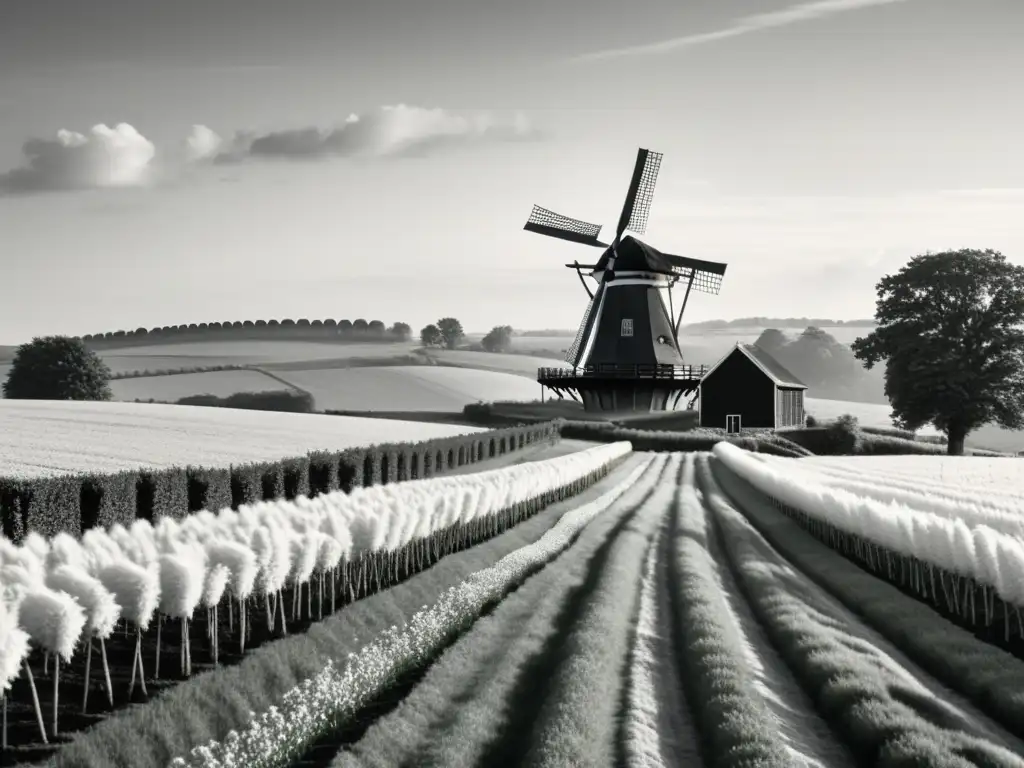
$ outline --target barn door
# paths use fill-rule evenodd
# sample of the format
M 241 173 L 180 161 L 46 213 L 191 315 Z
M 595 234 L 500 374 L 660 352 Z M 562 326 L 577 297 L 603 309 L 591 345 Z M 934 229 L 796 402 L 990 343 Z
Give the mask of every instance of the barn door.
M 741 430 L 741 414 L 726 415 L 726 431 L 730 434 L 738 434 Z

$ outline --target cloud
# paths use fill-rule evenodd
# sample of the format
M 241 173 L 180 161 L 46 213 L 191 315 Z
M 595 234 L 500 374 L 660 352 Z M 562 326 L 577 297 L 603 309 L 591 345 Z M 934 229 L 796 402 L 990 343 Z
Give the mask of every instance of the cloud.
M 229 141 L 204 124 L 193 125 L 183 141 L 159 154 L 155 145 L 134 127 L 124 122 L 113 128 L 100 124 L 83 134 L 61 129 L 55 139 L 31 139 L 24 144 L 25 165 L 0 174 L 0 193 L 25 194 L 34 192 L 144 186 L 156 182 L 186 178 L 185 171 L 196 173 L 204 166 L 264 158 L 303 159 L 356 156 L 393 157 L 420 155 L 442 149 L 493 141 L 517 141 L 533 139 L 541 135 L 521 113 L 504 118 L 487 112 L 461 115 L 442 109 L 430 109 L 401 105 L 383 107 L 363 115 L 352 115 L 338 127 L 326 130 L 314 127 L 259 133 L 239 130 Z
M 623 48 L 603 50 L 574 57 L 571 61 L 579 62 L 664 53 L 744 35 L 767 29 L 781 27 L 834 15 L 868 8 L 906 2 L 910 0 L 816 0 L 798 4 L 779 10 L 742 17 L 723 29 L 679 37 L 658 42 Z
M 311 127 L 258 134 L 251 132 L 239 132 L 214 159 L 220 163 L 241 161 L 250 158 L 309 159 L 336 156 L 405 156 L 429 152 L 445 146 L 463 145 L 488 141 L 510 141 L 534 138 L 540 135 L 523 115 L 518 114 L 510 118 L 500 118 L 489 113 L 462 115 L 443 110 L 400 105 L 386 106 L 364 115 L 350 115 L 342 125 L 331 129 Z
M 128 123 L 121 123 L 112 128 L 102 124 L 96 125 L 86 134 L 65 130 L 58 131 L 56 139 L 29 139 L 22 148 L 28 164 L 0 175 L 0 191 L 15 193 L 58 190 L 68 190 L 139 186 L 148 183 L 151 178 L 156 150 L 155 145 Z
M 219 152 L 223 143 L 221 137 L 205 125 L 193 125 L 191 130 L 185 141 L 185 156 L 186 162 L 194 163 L 214 158 Z

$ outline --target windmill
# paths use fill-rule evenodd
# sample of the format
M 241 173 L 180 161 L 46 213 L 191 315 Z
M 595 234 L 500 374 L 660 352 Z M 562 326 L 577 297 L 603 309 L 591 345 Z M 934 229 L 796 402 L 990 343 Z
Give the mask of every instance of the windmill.
M 572 369 L 539 369 L 538 380 L 561 396 L 563 390 L 575 398 L 578 392 L 587 410 L 665 410 L 674 394 L 673 409 L 682 395 L 695 392 L 704 369 L 684 365 L 677 334 L 691 291 L 718 294 L 727 264 L 663 253 L 624 231 L 644 235 L 663 154 L 640 148 L 612 243 L 598 240 L 602 226 L 567 217 L 535 204 L 524 230 L 605 250 L 595 264 L 565 264 L 576 271 L 590 300 L 575 338 L 564 359 Z M 678 315 L 674 312 L 673 290 L 681 282 L 686 288 Z M 593 291 L 587 281 L 588 276 L 597 284 Z

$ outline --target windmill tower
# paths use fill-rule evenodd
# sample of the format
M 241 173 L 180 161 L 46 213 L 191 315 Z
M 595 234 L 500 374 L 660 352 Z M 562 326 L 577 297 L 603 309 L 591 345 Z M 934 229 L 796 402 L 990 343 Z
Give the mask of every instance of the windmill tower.
M 538 381 L 561 396 L 563 392 L 582 401 L 587 411 L 658 411 L 676 407 L 681 396 L 694 393 L 706 368 L 684 364 L 678 341 L 678 330 L 691 290 L 718 294 L 727 265 L 663 253 L 624 231 L 644 234 L 663 154 L 640 148 L 614 238 L 609 245 L 597 239 L 602 226 L 567 217 L 535 205 L 524 230 L 604 249 L 596 264 L 581 265 L 578 261 L 564 266 L 575 269 L 591 300 L 565 360 L 572 368 L 545 368 L 538 371 Z M 686 287 L 678 315 L 674 313 L 673 290 L 679 283 Z M 588 276 L 597 284 L 593 291 L 587 281 Z

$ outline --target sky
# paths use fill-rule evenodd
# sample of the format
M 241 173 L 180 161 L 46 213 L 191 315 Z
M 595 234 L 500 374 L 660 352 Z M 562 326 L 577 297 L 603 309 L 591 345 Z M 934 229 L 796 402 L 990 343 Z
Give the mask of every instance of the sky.
M 360 317 L 420 326 L 451 314 L 472 331 L 508 324 L 518 328 L 576 328 L 588 298 L 565 262 L 597 255 L 589 248 L 522 231 L 533 203 L 614 229 L 638 146 L 665 153 L 645 240 L 667 252 L 729 263 L 720 295 L 691 296 L 684 322 L 743 316 L 871 317 L 875 283 L 917 254 L 966 247 L 995 249 L 1024 264 L 1024 3 L 1019 0 L 614 0 L 380 0 L 359 4 L 322 0 L 177 0 L 169 4 L 133 0 L 0 2 L 0 345 L 52 333 L 78 334 L 204 321 Z

